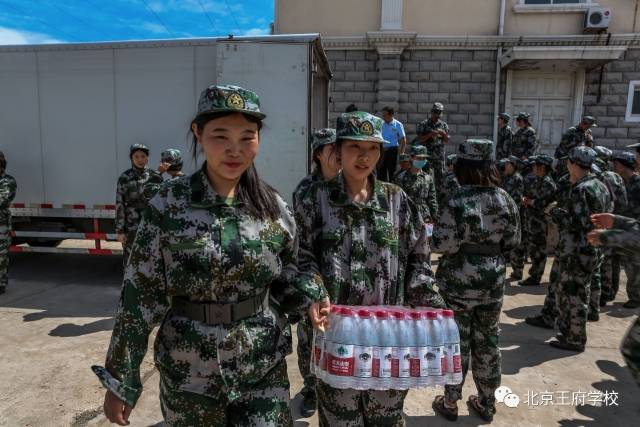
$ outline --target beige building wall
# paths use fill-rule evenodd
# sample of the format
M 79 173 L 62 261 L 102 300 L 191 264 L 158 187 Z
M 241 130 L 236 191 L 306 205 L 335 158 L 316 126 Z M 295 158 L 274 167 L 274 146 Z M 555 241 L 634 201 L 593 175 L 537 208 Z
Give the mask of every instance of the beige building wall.
M 276 0 L 276 33 L 299 33 L 318 32 L 326 36 L 363 36 L 369 31 L 378 31 L 380 27 L 381 13 L 381 0 Z M 403 0 L 403 31 L 415 32 L 421 35 L 494 35 L 498 33 L 500 0 Z M 519 0 L 506 0 L 505 21 L 505 35 L 557 35 L 582 34 L 584 11 L 565 12 L 555 11 L 550 12 L 522 13 Z M 597 0 L 598 5 L 613 8 L 612 26 L 608 30 L 612 33 L 631 33 L 640 31 L 640 0 Z

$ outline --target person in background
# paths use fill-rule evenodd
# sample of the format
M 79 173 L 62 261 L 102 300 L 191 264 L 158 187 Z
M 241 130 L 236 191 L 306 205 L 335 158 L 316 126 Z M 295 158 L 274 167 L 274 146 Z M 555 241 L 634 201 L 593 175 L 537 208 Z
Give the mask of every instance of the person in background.
M 423 146 L 413 146 L 411 149 L 411 168 L 402 174 L 399 180 L 394 183 L 400 186 L 411 199 L 417 208 L 425 223 L 433 223 L 438 213 L 438 204 L 433 177 L 423 171 L 427 161 L 426 148 Z
M 444 108 L 443 103 L 437 102 L 432 105 L 430 118 L 419 123 L 417 128 L 420 144 L 424 145 L 427 149 L 428 160 L 435 182 L 436 187 L 439 197 L 439 203 L 445 197 L 443 184 L 445 171 L 445 151 L 444 144 L 448 143 L 449 139 L 449 128 L 446 122 L 441 119 Z
M 15 178 L 6 173 L 7 161 L 4 153 L 0 151 L 0 294 L 4 294 L 8 285 L 9 278 L 8 274 L 9 270 L 9 251 L 12 239 L 11 236 L 12 227 L 10 206 L 16 195 L 17 185 Z
M 512 130 L 508 124 L 512 116 L 505 112 L 497 116 L 498 129 L 496 149 L 496 160 L 507 158 L 511 155 L 512 143 L 513 137 L 514 135 Z
M 597 127 L 597 126 L 594 116 L 584 116 L 579 124 L 571 127 L 564 133 L 558 146 L 555 151 L 554 158 L 559 159 L 566 158 L 570 150 L 577 146 L 585 146 L 593 148 L 594 144 L 594 140 L 591 130 L 592 127 Z M 565 162 L 557 162 L 555 174 L 556 179 L 566 174 L 567 173 L 566 164 Z
M 167 180 L 178 178 L 184 176 L 182 169 L 183 163 L 180 150 L 176 149 L 167 149 L 161 153 L 161 160 L 157 170 L 161 176 L 166 173 L 168 175 Z M 149 200 L 158 192 L 162 184 L 154 181 L 155 182 L 148 182 L 145 186 L 144 191 L 145 197 Z
M 393 178 L 393 182 L 396 183 L 399 181 L 406 172 L 406 171 L 410 169 L 412 165 L 411 155 L 404 153 L 399 155 L 399 169 L 395 174 Z
M 378 175 L 378 179 L 389 182 L 393 180 L 397 167 L 399 153 L 404 153 L 406 149 L 406 137 L 404 128 L 401 122 L 394 118 L 395 110 L 391 107 L 387 106 L 382 109 L 383 126 L 382 129 L 382 134 L 385 141 L 383 159 L 379 166 L 377 171 Z
M 451 196 L 460 186 L 458 180 L 454 171 L 455 163 L 457 158 L 457 154 L 449 154 L 446 158 L 446 163 L 447 171 L 444 178 L 443 189 L 445 199 Z

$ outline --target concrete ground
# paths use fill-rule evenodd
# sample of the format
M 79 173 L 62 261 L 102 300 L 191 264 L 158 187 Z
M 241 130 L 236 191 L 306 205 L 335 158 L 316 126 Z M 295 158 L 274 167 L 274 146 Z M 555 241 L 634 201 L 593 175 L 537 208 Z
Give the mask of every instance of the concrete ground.
M 108 425 L 101 412 L 104 391 L 88 367 L 92 364 L 103 364 L 113 324 L 113 315 L 119 296 L 122 258 L 75 255 L 45 254 L 14 254 L 11 259 L 11 282 L 7 293 L 0 297 L 0 426 L 61 426 Z M 527 326 L 522 319 L 539 312 L 546 288 L 523 288 L 511 285 L 507 290 L 502 318 L 501 346 L 503 357 L 503 383 L 519 395 L 521 403 L 516 409 L 500 404 L 493 424 L 499 426 L 636 426 L 640 415 L 640 390 L 628 372 L 618 350 L 619 344 L 635 313 L 621 306 L 626 299 L 623 287 L 614 304 L 604 308 L 599 323 L 588 323 L 588 351 L 578 355 L 555 349 L 544 343 L 554 337 L 554 332 Z M 150 351 L 142 368 L 145 390 L 130 419 L 132 426 L 156 425 L 162 422 L 158 401 L 158 377 L 150 361 Z M 410 391 L 404 405 L 408 426 L 445 425 L 451 424 L 432 413 L 431 401 L 440 390 Z M 298 411 L 301 383 L 295 354 L 288 359 L 291 382 L 292 409 L 297 426 L 317 425 L 317 417 L 301 419 Z M 482 421 L 461 403 L 459 425 L 480 426 Z M 470 377 L 463 390 L 466 397 L 475 390 Z M 608 398 L 607 406 L 598 402 L 606 391 Z M 584 405 L 571 404 L 573 396 L 584 401 Z M 545 406 L 538 402 L 544 393 L 548 399 Z M 536 394 L 529 405 L 526 401 L 529 394 Z

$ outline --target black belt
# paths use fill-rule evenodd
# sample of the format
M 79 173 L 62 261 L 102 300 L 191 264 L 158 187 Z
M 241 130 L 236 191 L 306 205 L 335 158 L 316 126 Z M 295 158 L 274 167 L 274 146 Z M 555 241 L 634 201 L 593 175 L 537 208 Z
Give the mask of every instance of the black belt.
M 251 317 L 269 308 L 269 292 L 265 289 L 261 294 L 241 301 L 230 303 L 204 302 L 194 302 L 190 301 L 185 297 L 172 297 L 172 307 L 176 314 L 181 315 L 208 325 L 215 325 L 228 324 Z
M 459 253 L 474 255 L 479 255 L 494 256 L 502 254 L 501 246 L 498 244 L 476 244 L 464 243 L 460 246 Z

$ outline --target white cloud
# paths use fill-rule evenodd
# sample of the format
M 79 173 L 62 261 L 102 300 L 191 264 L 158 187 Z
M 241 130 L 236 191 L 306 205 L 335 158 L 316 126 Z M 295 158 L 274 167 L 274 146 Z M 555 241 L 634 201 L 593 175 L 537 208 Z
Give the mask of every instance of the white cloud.
M 63 43 L 64 41 L 52 37 L 46 34 L 14 29 L 5 27 L 0 27 L 0 45 L 38 44 Z
M 244 31 L 242 35 L 247 36 L 256 36 L 267 35 L 271 34 L 269 29 L 261 28 L 253 28 L 248 30 Z
M 140 24 L 139 23 L 139 27 L 150 32 L 154 33 L 163 34 L 167 34 L 167 31 L 164 26 L 151 22 L 144 22 Z

